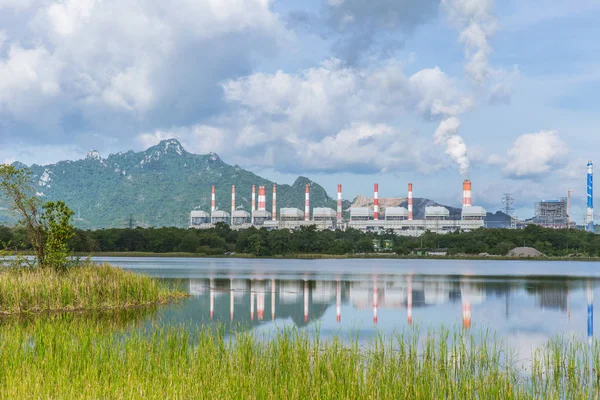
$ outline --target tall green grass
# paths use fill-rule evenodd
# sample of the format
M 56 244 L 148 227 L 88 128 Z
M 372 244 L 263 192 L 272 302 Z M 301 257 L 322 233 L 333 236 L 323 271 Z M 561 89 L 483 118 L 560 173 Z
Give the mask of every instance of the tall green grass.
M 410 334 L 377 339 L 365 347 L 356 341 L 350 343 L 335 339 L 326 341 L 292 329 L 280 331 L 274 338 L 264 338 L 245 333 L 226 338 L 223 331 L 203 329 L 195 331 L 185 327 L 139 329 L 127 334 L 114 334 L 79 324 L 57 321 L 50 323 L 42 322 L 24 329 L 18 324 L 9 324 L 0 331 L 0 398 L 121 398 L 292 399 L 509 399 L 597 398 L 598 382 L 586 361 L 598 360 L 598 346 L 563 346 L 555 340 L 537 355 L 531 372 L 524 373 L 507 358 L 500 345 L 444 331 L 420 339 Z
M 165 302 L 172 298 L 185 296 L 185 294 L 165 286 L 155 279 L 105 264 L 100 265 L 87 263 L 71 268 L 65 272 L 58 272 L 52 269 L 30 268 L 5 268 L 0 270 L 0 314 L 6 315 L 28 313 L 88 310 L 101 310 L 149 305 Z

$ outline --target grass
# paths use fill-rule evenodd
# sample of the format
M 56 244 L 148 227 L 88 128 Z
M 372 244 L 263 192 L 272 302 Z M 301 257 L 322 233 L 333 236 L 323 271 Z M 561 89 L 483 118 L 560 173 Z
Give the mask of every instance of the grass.
M 105 264 L 84 263 L 83 265 L 74 267 L 63 273 L 51 269 L 6 267 L 0 270 L 0 315 L 11 315 L 29 313 L 101 310 L 146 306 L 166 302 L 172 299 L 186 296 L 186 294 L 168 287 L 153 278 L 127 271 Z
M 524 372 L 507 357 L 501 346 L 485 338 L 481 340 L 444 330 L 421 339 L 414 334 L 400 334 L 390 339 L 378 338 L 365 348 L 356 341 L 348 343 L 335 339 L 324 341 L 315 336 L 292 329 L 281 330 L 274 338 L 263 338 L 247 333 L 227 338 L 222 330 L 192 329 L 188 327 L 151 328 L 115 333 L 98 328 L 98 324 L 60 319 L 33 323 L 25 329 L 18 323 L 4 325 L 0 333 L 0 398 L 113 398 L 326 399 L 430 399 L 434 398 L 463 399 L 521 399 L 598 398 L 598 342 L 590 348 L 584 343 L 565 344 L 556 338 L 536 354 L 530 371 Z

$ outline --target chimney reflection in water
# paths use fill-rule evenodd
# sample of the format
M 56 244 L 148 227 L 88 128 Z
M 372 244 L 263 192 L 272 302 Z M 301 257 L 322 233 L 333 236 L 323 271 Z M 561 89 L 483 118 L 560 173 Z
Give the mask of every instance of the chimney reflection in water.
M 308 322 L 309 318 L 309 282 L 305 280 L 304 283 L 304 322 Z
M 336 286 L 336 320 L 339 324 L 341 321 L 341 281 L 337 279 Z

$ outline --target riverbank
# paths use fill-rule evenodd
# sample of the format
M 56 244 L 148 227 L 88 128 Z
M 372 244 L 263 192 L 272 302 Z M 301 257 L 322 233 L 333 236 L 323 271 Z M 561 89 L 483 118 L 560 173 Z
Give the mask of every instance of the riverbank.
M 429 337 L 420 339 L 412 333 L 400 334 L 389 340 L 380 338 L 366 345 L 357 342 L 345 343 L 338 339 L 323 341 L 318 336 L 293 329 L 284 329 L 270 339 L 244 334 L 226 338 L 220 330 L 202 329 L 195 331 L 185 327 L 160 328 L 156 327 L 119 334 L 84 324 L 58 321 L 31 325 L 25 329 L 17 324 L 4 326 L 0 333 L 2 348 L 0 355 L 0 398 L 218 398 L 222 399 L 257 398 L 313 399 L 330 398 L 424 399 L 439 398 L 595 398 L 600 387 L 595 375 L 600 357 L 598 341 L 591 348 L 583 343 L 554 341 L 536 355 L 525 372 L 522 368 L 526 361 L 515 362 L 501 344 L 470 336 L 466 333 L 441 330 Z
M 488 255 L 490 256 L 468 255 L 428 256 L 398 255 L 394 253 L 376 253 L 354 254 L 337 255 L 327 254 L 290 254 L 282 256 L 258 256 L 251 254 L 237 253 L 233 254 L 213 255 L 194 253 L 177 252 L 165 253 L 141 252 L 94 252 L 90 253 L 76 253 L 75 255 L 79 257 L 139 257 L 176 258 L 243 258 L 266 259 L 394 259 L 417 260 L 421 259 L 440 260 L 494 260 L 515 261 L 519 260 L 536 261 L 600 261 L 599 257 L 531 257 L 525 258 L 500 256 Z
M 58 272 L 50 268 L 6 268 L 0 269 L 0 315 L 13 315 L 35 313 L 85 311 L 94 311 L 141 307 L 165 303 L 171 300 L 188 296 L 183 292 L 166 286 L 155 279 L 106 264 L 83 263 L 64 272 Z

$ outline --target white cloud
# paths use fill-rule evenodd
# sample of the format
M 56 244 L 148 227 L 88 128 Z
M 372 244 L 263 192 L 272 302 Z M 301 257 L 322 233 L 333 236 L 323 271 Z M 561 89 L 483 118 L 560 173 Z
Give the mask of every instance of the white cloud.
M 410 76 L 405 75 L 401 64 L 393 62 L 368 68 L 349 67 L 336 59 L 329 59 L 316 68 L 309 68 L 294 75 L 279 71 L 273 74 L 258 73 L 223 83 L 225 98 L 233 105 L 242 108 L 231 117 L 241 125 L 232 129 L 241 132 L 236 141 L 239 151 L 261 151 L 260 147 L 277 148 L 270 160 L 281 162 L 295 168 L 330 170 L 354 166 L 357 171 L 364 171 L 364 163 L 355 161 L 354 156 L 362 153 L 365 159 L 376 159 L 367 156 L 372 149 L 381 155 L 375 162 L 376 170 L 405 168 L 409 165 L 422 165 L 421 153 L 399 144 L 404 138 L 399 134 L 394 144 L 387 140 L 397 130 L 391 128 L 392 121 L 402 114 L 409 118 L 442 119 L 462 113 L 472 105 L 470 98 L 461 95 L 450 78 L 438 68 L 424 69 Z M 469 165 L 464 142 L 455 128 L 451 134 L 438 135 L 438 142 L 447 146 L 447 153 L 459 166 L 463 174 Z M 407 157 L 406 164 L 385 155 L 398 150 L 398 157 Z M 295 162 L 284 150 L 293 149 L 301 163 Z M 325 157 L 324 153 L 332 152 L 335 147 L 345 148 L 334 155 Z M 360 143 L 373 140 L 374 145 L 364 148 Z
M 161 130 L 151 133 L 146 133 L 138 135 L 136 139 L 143 149 L 150 147 L 156 144 L 160 141 L 172 138 L 178 139 L 186 150 L 194 153 L 201 154 L 212 152 L 220 152 L 225 149 L 227 132 L 218 128 L 210 126 L 198 124 L 190 127 L 180 127 L 168 130 Z
M 525 134 L 519 137 L 508 152 L 508 159 L 504 169 L 505 173 L 510 177 L 523 179 L 538 178 L 542 177 L 559 168 L 564 165 L 567 160 L 568 151 L 567 146 L 559 137 L 558 132 L 554 131 L 542 131 L 535 133 L 531 133 Z

